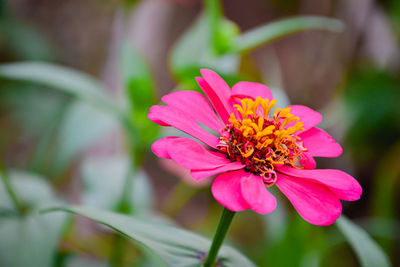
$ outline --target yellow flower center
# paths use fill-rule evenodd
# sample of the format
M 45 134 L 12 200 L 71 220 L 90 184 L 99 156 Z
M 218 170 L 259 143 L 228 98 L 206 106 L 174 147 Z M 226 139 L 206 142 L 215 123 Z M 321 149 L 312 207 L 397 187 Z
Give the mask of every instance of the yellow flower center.
M 246 170 L 255 174 L 262 176 L 266 185 L 270 186 L 274 184 L 276 180 L 276 174 L 274 170 L 276 166 L 288 165 L 294 167 L 300 167 L 297 163 L 299 158 L 304 151 L 306 151 L 299 137 L 294 133 L 304 130 L 303 125 L 299 118 L 290 113 L 290 107 L 282 109 L 276 108 L 271 116 L 270 111 L 275 106 L 276 100 L 261 99 L 261 97 L 257 97 L 255 101 L 249 98 L 241 99 L 241 103 L 234 106 L 237 111 L 230 115 L 229 122 L 221 135 L 218 147 L 220 151 L 226 153 L 228 158 L 232 161 L 239 161 L 246 165 Z

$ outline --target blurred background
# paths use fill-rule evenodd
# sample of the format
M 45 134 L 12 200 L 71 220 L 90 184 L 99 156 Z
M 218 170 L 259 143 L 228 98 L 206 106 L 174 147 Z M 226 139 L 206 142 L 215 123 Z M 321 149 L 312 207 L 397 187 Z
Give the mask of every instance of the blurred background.
M 279 105 L 302 104 L 318 110 L 325 116 L 320 127 L 327 130 L 344 147 L 344 154 L 337 159 L 318 159 L 318 168 L 338 168 L 357 178 L 365 191 L 358 202 L 343 202 L 343 213 L 370 235 L 388 256 L 393 266 L 400 266 L 399 188 L 400 174 L 400 1 L 344 0 L 227 0 L 215 5 L 211 1 L 185 0 L 11 0 L 0 2 L 0 147 L 1 174 L 9 177 L 19 198 L 20 211 L 66 204 L 82 204 L 129 214 L 154 217 L 211 238 L 222 210 L 210 194 L 209 181 L 197 183 L 190 180 L 189 173 L 167 160 L 160 160 L 150 152 L 150 144 L 161 136 L 182 134 L 170 129 L 161 129 L 145 118 L 149 107 L 159 102 L 162 96 L 174 90 L 199 90 L 194 81 L 201 67 L 213 68 L 232 85 L 239 80 L 259 81 L 268 85 L 279 100 Z M 35 214 L 25 221 L 15 217 L 11 201 L 1 186 L 0 191 L 0 266 L 152 266 L 162 266 L 135 246 L 95 223 L 86 219 L 58 214 L 43 216 Z M 357 257 L 336 226 L 320 227 L 305 223 L 285 198 L 274 192 L 279 200 L 278 210 L 266 216 L 244 211 L 236 216 L 227 240 L 259 266 L 360 266 Z M 294 16 L 307 16 L 311 21 L 294 21 L 289 25 L 277 25 L 278 34 L 258 27 Z M 314 21 L 308 16 L 319 16 L 338 20 Z M 274 37 L 262 39 L 266 32 Z

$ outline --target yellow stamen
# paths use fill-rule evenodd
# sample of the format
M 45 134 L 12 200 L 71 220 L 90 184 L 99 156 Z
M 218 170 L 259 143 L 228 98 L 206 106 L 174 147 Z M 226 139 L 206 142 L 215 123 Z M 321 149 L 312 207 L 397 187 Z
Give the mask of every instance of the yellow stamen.
M 276 100 L 263 99 L 258 96 L 255 101 L 249 98 L 241 99 L 239 104 L 234 105 L 239 115 L 232 113 L 228 120 L 230 124 L 226 128 L 230 137 L 221 137 L 221 144 L 220 149 L 223 149 L 231 160 L 238 160 L 245 164 L 249 171 L 265 177 L 270 177 L 264 181 L 269 185 L 271 180 L 273 184 L 277 175 L 274 172 L 274 165 L 285 165 L 296 166 L 296 162 L 305 149 L 300 141 L 300 138 L 294 133 L 304 130 L 304 124 L 297 117 L 290 113 L 291 108 L 276 108 L 270 117 L 271 109 L 276 105 Z

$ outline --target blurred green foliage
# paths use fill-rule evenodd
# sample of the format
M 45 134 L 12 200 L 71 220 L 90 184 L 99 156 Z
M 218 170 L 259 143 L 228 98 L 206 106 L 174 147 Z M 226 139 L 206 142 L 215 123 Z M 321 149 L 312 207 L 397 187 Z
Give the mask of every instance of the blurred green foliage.
M 2 172 L 2 176 L 9 175 L 10 181 L 18 197 L 23 208 L 17 211 L 1 183 L 0 188 L 0 200 L 2 212 L 0 216 L 0 233 L 2 238 L 0 244 L 0 265 L 13 267 L 22 266 L 52 266 L 57 248 L 57 244 L 62 232 L 63 227 L 66 222 L 67 216 L 64 214 L 49 214 L 49 216 L 43 216 L 39 214 L 39 211 L 44 208 L 56 205 L 62 205 L 62 203 L 56 195 L 51 187 L 42 177 L 21 171 L 12 170 L 9 174 Z
M 164 266 L 165 262 L 173 266 L 199 266 L 210 245 L 209 240 L 185 230 L 179 229 L 171 218 L 166 218 L 156 209 L 160 184 L 167 184 L 167 175 L 154 182 L 144 170 L 151 144 L 159 136 L 171 133 L 161 133 L 159 127 L 147 119 L 148 109 L 158 101 L 154 72 L 136 47 L 122 38 L 117 58 L 123 91 L 121 97 L 112 97 L 101 81 L 82 72 L 53 63 L 57 57 L 51 44 L 39 30 L 9 12 L 9 3 L 0 2 L 1 55 L 4 61 L 24 61 L 17 63 L 8 63 L 0 66 L 0 149 L 2 160 L 8 168 L 1 171 L 3 182 L 0 188 L 0 266 L 108 266 Z M 232 230 L 232 242 L 241 241 L 239 247 L 259 266 L 390 266 L 385 252 L 396 262 L 396 245 L 399 241 L 398 210 L 399 163 L 398 159 L 400 131 L 400 83 L 397 69 L 389 71 L 355 61 L 339 99 L 346 105 L 345 147 L 350 151 L 355 169 L 368 170 L 374 181 L 360 181 L 373 187 L 366 190 L 365 218 L 355 222 L 342 217 L 336 225 L 324 228 L 312 226 L 288 209 L 281 208 L 268 216 L 251 215 L 245 212 L 238 215 L 239 222 Z M 320 30 L 336 33 L 343 31 L 343 23 L 333 18 L 310 16 L 298 16 L 267 23 L 242 33 L 236 23 L 226 18 L 221 1 L 206 0 L 202 11 L 195 21 L 176 41 L 169 54 L 170 71 L 180 89 L 200 90 L 194 80 L 201 68 L 212 68 L 222 75 L 230 85 L 247 78 L 252 71 L 246 66 L 254 66 L 248 54 L 253 50 L 284 36 L 307 30 Z M 173 212 L 163 212 L 171 217 L 178 216 L 196 197 L 210 199 L 209 188 L 203 190 L 188 188 L 181 182 L 165 202 L 173 205 Z M 70 220 L 62 212 L 39 214 L 40 210 L 63 205 L 62 196 L 86 206 L 59 209 L 84 216 L 107 226 L 123 236 L 135 241 L 130 246 L 122 237 L 81 219 Z M 103 143 L 116 132 L 121 132 L 124 140 L 121 154 L 102 157 L 84 155 L 93 147 Z M 209 235 L 214 231 L 220 209 L 216 203 L 203 201 L 207 209 L 207 216 L 189 227 Z M 221 252 L 220 261 L 226 266 L 254 266 L 251 262 L 235 249 L 225 246 Z M 399 37 L 399 1 L 385 1 L 385 6 Z M 291 12 L 298 10 L 301 1 L 272 1 L 273 7 Z M 11 158 L 21 143 L 33 143 L 23 160 Z M 120 1 L 126 16 L 135 11 L 137 1 Z M 21 203 L 21 208 L 7 192 L 7 181 Z M 252 79 L 261 77 L 261 71 L 255 68 Z
M 345 97 L 350 119 L 349 123 L 350 127 L 347 134 L 347 144 L 351 151 L 355 160 L 365 163 L 381 159 L 390 149 L 395 143 L 400 141 L 400 110 L 399 106 L 400 100 L 400 81 L 398 77 L 382 70 L 377 70 L 369 68 L 365 68 L 351 73 L 347 89 L 345 92 Z
M 158 132 L 158 126 L 147 119 L 147 114 L 150 107 L 156 103 L 156 97 L 155 93 L 156 87 L 148 64 L 135 49 L 126 43 L 120 48 L 120 63 L 124 88 L 129 100 L 128 128 L 130 136 L 131 148 L 131 152 L 136 166 L 140 166 L 143 160 L 145 152 L 147 151 L 152 142 L 156 139 Z
M 0 48 L 7 50 L 7 57 L 14 58 L 18 60 L 26 60 L 49 61 L 54 60 L 55 56 L 54 51 L 50 43 L 44 35 L 36 28 L 22 21 L 12 14 L 10 10 L 10 2 L 3 0 L 0 3 L 0 29 L 1 37 Z
M 153 250 L 156 253 L 170 266 L 201 266 L 200 260 L 209 248 L 211 242 L 204 238 L 195 234 L 164 223 L 154 222 L 148 218 L 144 220 L 140 218 L 118 214 L 87 207 L 72 207 L 64 207 L 62 210 L 84 216 L 112 228 L 131 239 L 141 243 Z M 224 266 L 231 267 L 238 266 L 251 267 L 255 266 L 239 252 L 227 246 L 222 248 L 220 254 L 220 258 Z

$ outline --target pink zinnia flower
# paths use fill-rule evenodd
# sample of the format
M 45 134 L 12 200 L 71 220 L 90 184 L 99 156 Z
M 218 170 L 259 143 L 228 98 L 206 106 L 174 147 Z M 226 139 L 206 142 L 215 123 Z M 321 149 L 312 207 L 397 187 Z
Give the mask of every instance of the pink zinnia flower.
M 276 198 L 266 189 L 274 185 L 287 197 L 301 216 L 310 223 L 318 225 L 330 225 L 340 216 L 342 208 L 340 200 L 354 201 L 359 199 L 363 189 L 352 176 L 339 170 L 327 169 L 315 169 L 316 165 L 314 157 L 338 157 L 342 152 L 342 148 L 328 133 L 316 127 L 322 120 L 321 114 L 305 106 L 293 105 L 283 109 L 276 108 L 272 113 L 275 102 L 269 88 L 262 84 L 250 82 L 239 82 L 231 89 L 219 75 L 209 69 L 201 69 L 202 77 L 196 78 L 199 85 L 211 103 L 200 93 L 192 91 L 180 91 L 171 93 L 161 98 L 168 106 L 155 105 L 150 110 L 147 118 L 160 125 L 174 127 L 201 141 L 205 146 L 190 138 L 180 137 L 165 137 L 152 144 L 152 151 L 159 157 L 171 159 L 180 165 L 189 169 L 193 179 L 198 180 L 218 174 L 212 184 L 212 194 L 221 205 L 232 211 L 241 211 L 250 209 L 261 214 L 271 213 L 276 208 Z M 215 131 L 219 136 L 212 135 L 205 127 Z

